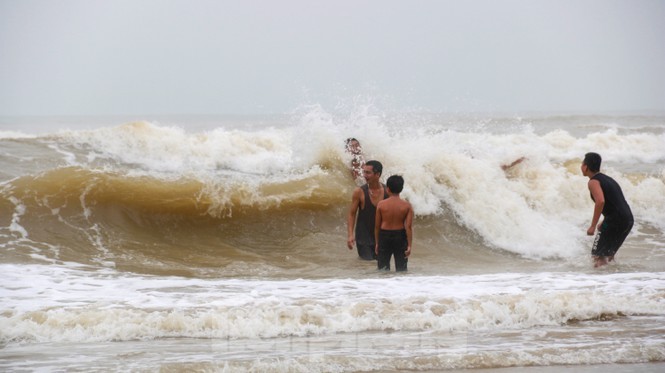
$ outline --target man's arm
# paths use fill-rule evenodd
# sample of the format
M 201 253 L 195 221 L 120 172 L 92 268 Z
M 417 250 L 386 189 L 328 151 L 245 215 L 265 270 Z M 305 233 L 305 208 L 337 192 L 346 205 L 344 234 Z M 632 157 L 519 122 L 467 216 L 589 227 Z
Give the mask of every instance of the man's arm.
M 360 207 L 360 202 L 361 188 L 356 188 L 353 193 L 352 200 L 347 217 L 347 245 L 349 250 L 352 250 L 355 243 L 355 236 L 354 231 L 357 212 Z
M 412 225 L 414 213 L 412 206 L 409 203 L 409 208 L 404 224 L 406 230 L 407 240 L 407 249 L 405 252 L 405 257 L 409 257 L 411 253 L 412 243 L 412 239 L 413 235 L 412 230 Z
M 588 187 L 593 198 L 595 202 L 593 215 L 591 224 L 587 231 L 587 235 L 594 235 L 596 227 L 600 218 L 605 203 L 604 196 L 602 189 L 598 180 L 589 180 Z

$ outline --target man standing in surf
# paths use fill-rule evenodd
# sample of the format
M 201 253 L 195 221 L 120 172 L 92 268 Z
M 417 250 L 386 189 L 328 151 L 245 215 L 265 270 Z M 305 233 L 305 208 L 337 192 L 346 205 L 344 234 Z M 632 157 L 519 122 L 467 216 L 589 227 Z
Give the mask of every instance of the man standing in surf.
M 594 261 L 594 267 L 599 267 L 607 264 L 613 260 L 616 253 L 633 227 L 634 219 L 630 208 L 618 183 L 610 177 L 600 172 L 602 158 L 599 154 L 590 152 L 585 155 L 581 168 L 583 175 L 589 177 L 588 187 L 591 197 L 595 204 L 591 224 L 587 231 L 587 235 L 594 235 L 595 229 L 599 229 L 592 247 L 592 254 Z M 598 224 L 601 212 L 604 218 L 601 224 Z
M 370 160 L 363 165 L 363 176 L 366 182 L 363 186 L 355 188 L 352 196 L 352 200 L 347 219 L 347 229 L 348 233 L 347 242 L 348 249 L 352 250 L 355 243 L 358 254 L 361 259 L 368 260 L 376 259 L 374 231 L 375 224 L 376 206 L 380 201 L 388 197 L 385 187 L 380 181 L 382 170 L 382 164 L 378 161 L 374 160 Z
M 379 270 L 390 270 L 390 260 L 394 255 L 395 267 L 396 271 L 407 271 L 408 258 L 411 252 L 413 232 L 412 231 L 412 225 L 414 212 L 410 203 L 400 198 L 400 194 L 403 190 L 404 180 L 402 176 L 398 175 L 394 175 L 389 177 L 386 183 L 388 188 L 389 198 L 379 202 L 376 209 L 375 230 L 375 235 L 376 243 L 375 250 Z

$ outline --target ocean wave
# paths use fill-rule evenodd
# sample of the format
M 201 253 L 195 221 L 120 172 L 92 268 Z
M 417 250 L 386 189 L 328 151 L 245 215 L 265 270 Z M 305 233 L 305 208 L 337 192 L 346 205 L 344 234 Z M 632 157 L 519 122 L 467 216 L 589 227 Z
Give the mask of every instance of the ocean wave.
M 585 229 L 591 208 L 586 189 L 586 178 L 579 173 L 579 162 L 585 151 L 600 149 L 606 156 L 608 173 L 620 183 L 636 217 L 637 225 L 648 224 L 662 230 L 665 219 L 665 172 L 662 168 L 664 134 L 622 133 L 612 128 L 575 137 L 564 129 L 537 134 L 528 126 L 501 132 L 465 130 L 462 124 L 451 127 L 441 123 L 428 123 L 409 129 L 382 121 L 380 117 L 360 116 L 361 128 L 352 120 L 339 121 L 332 116 L 314 109 L 294 123 L 284 122 L 281 127 L 246 129 L 214 128 L 206 132 L 189 133 L 180 128 L 140 122 L 91 130 L 64 131 L 28 140 L 27 150 L 39 145 L 44 152 L 31 161 L 24 174 L 4 183 L 0 206 L 7 216 L 16 216 L 17 205 L 30 207 L 18 223 L 22 225 L 36 212 L 48 221 L 81 221 L 89 226 L 111 220 L 116 224 L 120 215 L 132 216 L 132 228 L 147 222 L 162 222 L 162 229 L 187 219 L 199 224 L 201 215 L 209 226 L 217 223 L 217 219 L 250 219 L 269 211 L 289 222 L 303 210 L 322 211 L 327 221 L 338 220 L 339 208 L 347 204 L 355 184 L 349 175 L 350 156 L 343 151 L 343 141 L 353 132 L 361 139 L 366 159 L 380 159 L 384 164 L 383 179 L 393 174 L 404 175 L 406 183 L 402 196 L 411 202 L 418 218 L 438 218 L 452 215 L 455 222 L 481 238 L 486 245 L 531 258 L 574 258 L 585 250 Z M 45 170 L 38 167 L 46 161 L 60 163 Z M 518 159 L 525 160 L 504 171 L 501 167 Z M 15 159 L 0 156 L 0 163 L 15 164 Z M 632 170 L 635 161 L 651 165 Z M 114 230 L 131 231 L 124 225 L 114 225 Z

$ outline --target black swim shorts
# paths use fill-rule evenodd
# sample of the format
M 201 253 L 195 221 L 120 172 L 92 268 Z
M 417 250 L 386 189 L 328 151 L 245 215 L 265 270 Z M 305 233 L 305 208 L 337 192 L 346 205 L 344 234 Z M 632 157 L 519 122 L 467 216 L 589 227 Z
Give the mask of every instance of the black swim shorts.
M 604 221 L 595 238 L 591 253 L 594 256 L 609 257 L 614 256 L 630 232 L 633 226 L 633 222 L 631 221 L 624 225 L 620 226 L 607 225 Z
M 407 271 L 407 267 L 408 259 L 405 254 L 408 244 L 406 230 L 385 230 L 381 229 L 379 233 L 379 251 L 377 259 L 378 261 L 378 269 L 383 270 L 390 270 L 390 263 L 391 257 L 394 257 L 396 271 Z

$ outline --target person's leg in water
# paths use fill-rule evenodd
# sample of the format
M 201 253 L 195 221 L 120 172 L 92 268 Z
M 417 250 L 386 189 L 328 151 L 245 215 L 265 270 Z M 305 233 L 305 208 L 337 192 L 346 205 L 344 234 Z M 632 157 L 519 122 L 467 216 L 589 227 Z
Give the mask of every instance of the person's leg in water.
M 390 270 L 390 263 L 391 257 L 394 257 L 396 271 L 407 271 L 407 260 L 405 253 L 407 246 L 406 231 L 404 230 L 391 231 L 387 230 L 381 230 L 379 237 L 379 248 L 378 261 L 377 265 L 379 270 Z
M 634 222 L 630 222 L 623 227 L 610 226 L 605 223 L 602 224 L 597 233 L 592 249 L 592 255 L 594 259 L 594 266 L 595 268 L 603 266 L 615 260 L 616 253 L 622 245 L 632 228 Z
M 376 256 L 374 250 L 375 249 L 373 245 L 361 244 L 358 243 L 356 244 L 359 257 L 364 260 L 375 260 Z

